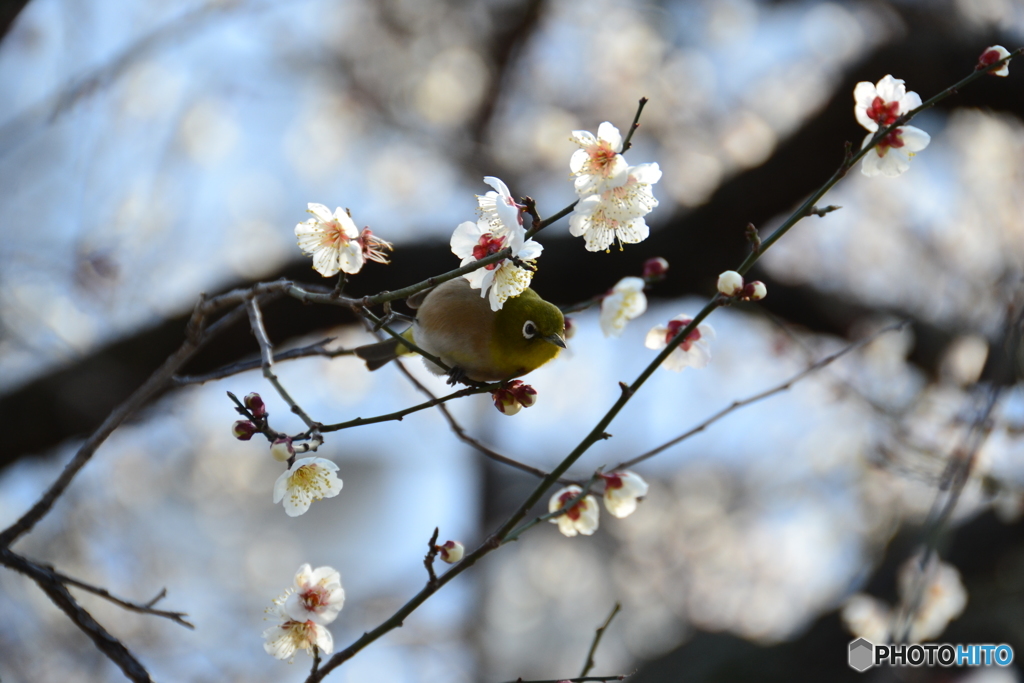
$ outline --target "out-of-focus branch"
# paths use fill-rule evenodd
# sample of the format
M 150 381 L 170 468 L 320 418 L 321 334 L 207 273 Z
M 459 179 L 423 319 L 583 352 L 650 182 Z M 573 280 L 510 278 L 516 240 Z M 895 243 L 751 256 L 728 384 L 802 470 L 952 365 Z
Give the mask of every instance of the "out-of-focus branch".
M 616 602 L 611 612 L 603 624 L 596 629 L 594 638 L 588 651 L 586 659 L 579 677 L 586 677 L 595 664 L 594 656 L 604 634 L 611 622 L 621 609 L 621 604 Z
M 224 378 L 262 367 L 262 357 L 230 364 L 208 373 L 196 375 L 175 375 L 172 379 L 175 385 L 182 386 L 192 384 L 201 384 L 206 382 Z M 310 345 L 273 354 L 273 361 L 278 362 L 300 358 L 317 356 L 329 358 L 333 358 L 345 355 L 354 355 L 354 349 L 339 349 L 329 350 L 325 346 L 334 340 L 334 337 L 328 337 L 320 341 Z
M 541 478 L 547 475 L 545 471 L 526 464 L 499 453 L 488 447 L 478 440 L 468 434 L 462 426 L 458 423 L 444 404 L 438 402 L 437 406 L 452 430 L 458 438 L 491 459 L 495 461 Z M 411 373 L 399 359 L 395 361 L 400 370 L 417 389 L 432 400 L 437 400 L 436 396 Z M 573 483 L 568 480 L 562 480 L 566 483 Z
M 98 649 L 102 652 L 122 670 L 127 678 L 138 683 L 152 683 L 152 679 L 144 667 L 120 641 L 108 632 L 83 608 L 75 600 L 61 581 L 49 571 L 23 558 L 5 546 L 0 546 L 0 563 L 33 579 L 59 609 L 94 642 Z
M 613 470 L 626 469 L 652 457 L 677 444 L 703 431 L 722 418 L 738 409 L 765 399 L 789 389 L 798 382 L 852 351 L 870 343 L 883 334 L 901 329 L 907 325 L 907 321 L 902 321 L 887 326 L 868 336 L 818 361 L 776 386 L 743 399 L 736 400 L 704 421 L 677 437 L 657 447 L 615 466 Z

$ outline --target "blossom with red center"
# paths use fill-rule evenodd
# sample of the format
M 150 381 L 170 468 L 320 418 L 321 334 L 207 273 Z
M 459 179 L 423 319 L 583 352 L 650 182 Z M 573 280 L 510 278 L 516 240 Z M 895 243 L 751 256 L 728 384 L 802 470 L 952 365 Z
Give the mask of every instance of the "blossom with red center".
M 976 69 L 983 69 L 988 67 L 998 61 L 1010 56 L 1010 52 L 1000 45 L 987 47 L 980 57 Z M 999 67 L 989 72 L 991 75 L 1003 77 L 1007 77 L 1009 73 L 1008 66 L 1010 61 L 1006 61 Z
M 875 132 L 894 123 L 899 117 L 922 104 L 920 96 L 915 92 L 907 92 L 904 80 L 894 78 L 890 75 L 886 75 L 876 84 L 861 82 L 856 85 L 854 90 L 855 108 L 855 116 L 858 122 L 869 131 Z
M 345 603 L 345 592 L 341 585 L 340 573 L 331 567 L 324 566 L 314 569 L 307 563 L 299 568 L 294 579 L 294 588 L 290 589 L 282 603 L 285 611 L 290 618 L 298 622 L 312 621 L 318 624 L 326 625 L 334 621 Z
M 638 474 L 629 471 L 600 474 L 605 483 L 604 501 L 609 513 L 618 518 L 625 518 L 635 511 L 639 500 L 647 494 L 649 486 Z
M 533 240 L 527 240 L 520 219 L 520 212 L 507 187 L 502 181 L 493 177 L 483 179 L 498 191 L 478 197 L 481 216 L 476 222 L 467 221 L 460 224 L 453 234 L 450 242 L 453 253 L 462 259 L 461 265 L 465 266 L 509 248 L 518 261 L 532 264 L 542 252 L 542 246 Z M 488 297 L 492 310 L 498 311 L 507 299 L 517 296 L 528 288 L 534 271 L 515 264 L 510 259 L 503 259 L 464 275 L 474 289 L 481 289 L 481 297 Z
M 364 263 L 364 249 L 360 241 L 360 232 L 348 212 L 339 207 L 332 214 L 325 205 L 309 202 L 307 211 L 314 217 L 296 225 L 295 232 L 299 246 L 303 253 L 313 257 L 313 268 L 326 278 L 335 275 L 340 271 L 351 274 L 359 273 Z
M 930 142 L 930 136 L 923 130 L 910 126 L 903 126 L 892 130 L 871 150 L 863 157 L 862 174 L 871 177 L 881 175 L 885 177 L 896 177 L 908 170 L 911 158 L 918 152 L 926 148 Z M 875 134 L 867 134 L 861 147 L 867 146 Z
M 628 176 L 628 165 L 621 154 L 623 139 L 617 128 L 608 121 L 599 125 L 597 137 L 588 131 L 574 131 L 569 139 L 579 145 L 581 149 L 575 151 L 570 160 L 570 170 L 575 179 L 574 183 L 577 194 L 581 197 L 600 193 L 626 183 Z
M 520 380 L 514 380 L 505 387 L 492 392 L 492 398 L 496 407 L 502 414 L 513 415 L 519 412 L 523 407 L 530 407 L 536 403 L 537 391 L 531 386 Z
M 595 496 L 587 495 L 576 503 L 563 514 L 550 519 L 551 523 L 557 524 L 560 532 L 567 537 L 572 537 L 578 534 L 591 535 L 597 530 L 599 523 L 599 510 Z M 549 512 L 556 512 L 560 510 L 582 492 L 582 488 L 575 485 L 570 485 L 553 494 L 549 501 Z
M 699 325 L 687 335 L 685 339 L 675 348 L 662 364 L 665 369 L 679 372 L 687 367 L 702 368 L 709 364 L 711 357 L 708 341 L 715 338 L 715 330 L 707 323 Z M 648 332 L 645 342 L 646 347 L 652 349 L 663 349 L 694 319 L 684 314 L 676 317 L 663 326 L 656 326 Z

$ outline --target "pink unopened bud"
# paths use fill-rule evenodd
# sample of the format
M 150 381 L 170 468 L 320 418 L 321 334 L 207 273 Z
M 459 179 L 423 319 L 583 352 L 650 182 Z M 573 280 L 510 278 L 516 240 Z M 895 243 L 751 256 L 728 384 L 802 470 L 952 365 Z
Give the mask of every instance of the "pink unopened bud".
M 537 392 L 532 386 L 525 384 L 520 380 L 514 380 L 505 387 L 492 392 L 492 398 L 497 409 L 505 415 L 512 415 L 518 413 L 521 408 L 533 406 L 536 402 Z
M 646 260 L 643 265 L 642 276 L 645 281 L 650 282 L 656 282 L 661 280 L 665 277 L 670 264 L 663 258 L 657 257 Z
M 441 559 L 448 564 L 453 564 L 460 561 L 464 555 L 464 545 L 457 541 L 450 540 L 438 547 Z
M 753 281 L 744 286 L 743 293 L 743 297 L 748 300 L 753 301 L 764 299 L 767 293 L 766 287 L 761 281 Z
M 536 403 L 537 391 L 530 385 L 525 384 L 520 380 L 514 380 L 510 385 L 510 389 L 513 395 L 520 404 L 525 408 L 530 407 Z
M 233 425 L 232 431 L 236 439 L 244 441 L 250 440 L 254 434 L 258 431 L 255 425 L 251 421 L 245 420 L 238 420 Z
M 1010 52 L 1000 45 L 996 45 L 987 48 L 979 58 L 979 63 L 975 66 L 976 70 L 984 69 L 1001 60 L 1009 56 Z M 1009 75 L 1008 66 L 1009 62 L 1005 62 L 999 67 L 990 72 L 992 75 L 1004 77 Z
M 284 437 L 274 441 L 270 448 L 271 453 L 275 460 L 282 462 L 286 462 L 296 454 L 290 438 Z
M 264 403 L 261 397 L 258 393 L 253 392 L 246 395 L 243 401 L 245 406 L 256 419 L 266 417 L 267 411 Z

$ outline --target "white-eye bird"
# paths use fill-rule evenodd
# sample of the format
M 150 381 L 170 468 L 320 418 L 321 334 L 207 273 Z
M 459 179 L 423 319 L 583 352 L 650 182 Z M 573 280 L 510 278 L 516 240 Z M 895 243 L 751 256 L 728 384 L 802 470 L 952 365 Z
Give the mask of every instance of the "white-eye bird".
M 413 326 L 404 332 L 403 336 L 450 367 L 449 384 L 465 380 L 481 382 L 499 381 L 523 376 L 556 357 L 561 348 L 565 348 L 563 315 L 560 310 L 528 288 L 519 296 L 508 299 L 500 310 L 493 312 L 487 299 L 464 278 L 460 277 L 442 283 L 427 292 L 410 297 L 408 304 L 417 311 Z M 356 348 L 356 355 L 365 360 L 369 370 L 375 370 L 400 355 L 415 353 L 397 339 L 393 339 Z M 426 367 L 436 374 L 443 374 L 445 370 L 424 358 Z

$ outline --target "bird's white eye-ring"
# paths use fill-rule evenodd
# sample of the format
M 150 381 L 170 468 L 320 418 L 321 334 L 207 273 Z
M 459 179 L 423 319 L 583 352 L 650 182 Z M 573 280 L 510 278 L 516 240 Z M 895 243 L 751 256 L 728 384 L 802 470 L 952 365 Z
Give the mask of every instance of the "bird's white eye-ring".
M 527 339 L 532 339 L 536 335 L 537 331 L 536 326 L 534 322 L 529 320 L 524 323 L 523 329 L 523 336 Z

